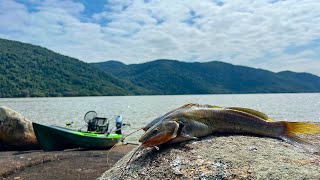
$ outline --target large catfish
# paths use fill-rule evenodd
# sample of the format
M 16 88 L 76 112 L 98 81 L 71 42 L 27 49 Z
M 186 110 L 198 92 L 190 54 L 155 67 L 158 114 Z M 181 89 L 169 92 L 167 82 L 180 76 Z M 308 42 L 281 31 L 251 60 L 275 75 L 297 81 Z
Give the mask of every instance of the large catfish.
M 183 106 L 167 113 L 149 123 L 144 129 L 146 132 L 139 140 L 143 146 L 148 147 L 156 146 L 168 143 L 176 143 L 200 138 L 215 133 L 244 134 L 251 135 L 255 135 L 274 138 L 281 139 L 293 145 L 304 149 L 311 152 L 318 152 L 320 148 L 298 137 L 297 134 L 316 134 L 320 133 L 320 126 L 309 123 L 300 122 L 274 121 L 264 114 L 255 110 L 246 108 L 234 107 L 224 108 L 216 106 L 193 104 L 187 104 Z

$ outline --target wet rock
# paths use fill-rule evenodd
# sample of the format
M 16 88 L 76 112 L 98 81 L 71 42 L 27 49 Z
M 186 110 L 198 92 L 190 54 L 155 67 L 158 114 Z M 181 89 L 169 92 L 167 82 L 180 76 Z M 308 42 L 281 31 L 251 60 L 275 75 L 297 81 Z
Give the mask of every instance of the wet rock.
M 32 127 L 32 122 L 23 116 L 19 113 L 9 108 L 3 106 L 1 107 L 0 108 L 0 150 L 22 150 L 39 149 L 40 147 L 38 143 Z
M 204 179 L 320 179 L 320 154 L 311 154 L 304 151 L 280 140 L 268 138 L 244 136 L 221 136 L 219 137 L 211 136 L 199 141 L 195 141 L 166 147 L 162 147 L 159 151 L 155 150 L 145 149 L 136 153 L 130 163 L 127 163 L 134 150 L 129 153 L 111 168 L 102 175 L 101 180 L 108 179 Z M 320 136 L 312 136 L 310 140 L 320 145 L 319 140 Z

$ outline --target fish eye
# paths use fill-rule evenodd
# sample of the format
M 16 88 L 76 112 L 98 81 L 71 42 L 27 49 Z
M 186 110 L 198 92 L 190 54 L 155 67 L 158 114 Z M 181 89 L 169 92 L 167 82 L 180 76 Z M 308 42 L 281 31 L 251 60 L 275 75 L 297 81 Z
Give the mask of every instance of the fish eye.
M 158 133 L 158 129 L 154 129 L 152 132 L 152 135 L 157 135 Z

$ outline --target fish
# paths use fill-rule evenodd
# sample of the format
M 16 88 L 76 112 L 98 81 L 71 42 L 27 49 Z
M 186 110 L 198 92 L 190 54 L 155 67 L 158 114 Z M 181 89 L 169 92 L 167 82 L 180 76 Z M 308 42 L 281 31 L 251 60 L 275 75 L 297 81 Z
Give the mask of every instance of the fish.
M 194 104 L 190 103 L 175 109 L 155 119 L 143 128 L 146 132 L 139 140 L 144 147 L 157 147 L 160 145 L 178 143 L 201 138 L 216 133 L 241 134 L 266 137 L 280 139 L 288 143 L 306 150 L 310 152 L 319 152 L 319 148 L 311 143 L 299 137 L 298 134 L 320 134 L 320 126 L 305 122 L 276 121 L 270 118 L 266 114 L 252 109 L 239 107 L 225 107 Z
M 172 110 L 165 114 L 156 118 L 149 123 L 144 127 L 142 128 L 145 132 L 146 131 L 154 125 L 163 119 L 167 116 L 173 113 L 174 112 L 184 108 L 194 108 L 201 107 L 216 108 L 220 108 L 220 106 L 211 105 L 207 104 L 203 105 L 196 103 L 188 103 L 186 104 L 181 106 L 173 110 Z

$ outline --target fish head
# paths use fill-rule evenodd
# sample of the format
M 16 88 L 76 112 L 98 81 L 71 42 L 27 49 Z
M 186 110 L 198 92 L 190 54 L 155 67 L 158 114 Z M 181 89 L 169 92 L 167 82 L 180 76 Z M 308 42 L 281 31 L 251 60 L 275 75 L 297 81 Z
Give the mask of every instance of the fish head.
M 163 144 L 176 137 L 178 132 L 179 126 L 179 124 L 175 121 L 166 121 L 164 122 L 160 122 L 156 124 L 152 127 L 148 129 L 144 135 L 139 139 L 139 143 L 140 141 L 144 147 L 151 147 Z
M 159 122 L 163 119 L 161 116 L 153 120 L 144 127 L 142 128 L 145 132 Z
M 172 117 L 184 110 L 187 109 L 189 109 L 193 107 L 197 107 L 201 105 L 198 104 L 197 104 L 190 103 L 186 104 L 171 111 L 167 113 L 162 116 L 160 116 L 153 120 L 144 127 L 142 128 L 145 132 L 146 131 L 153 126 L 161 121 L 167 121 L 168 119 L 172 119 Z

